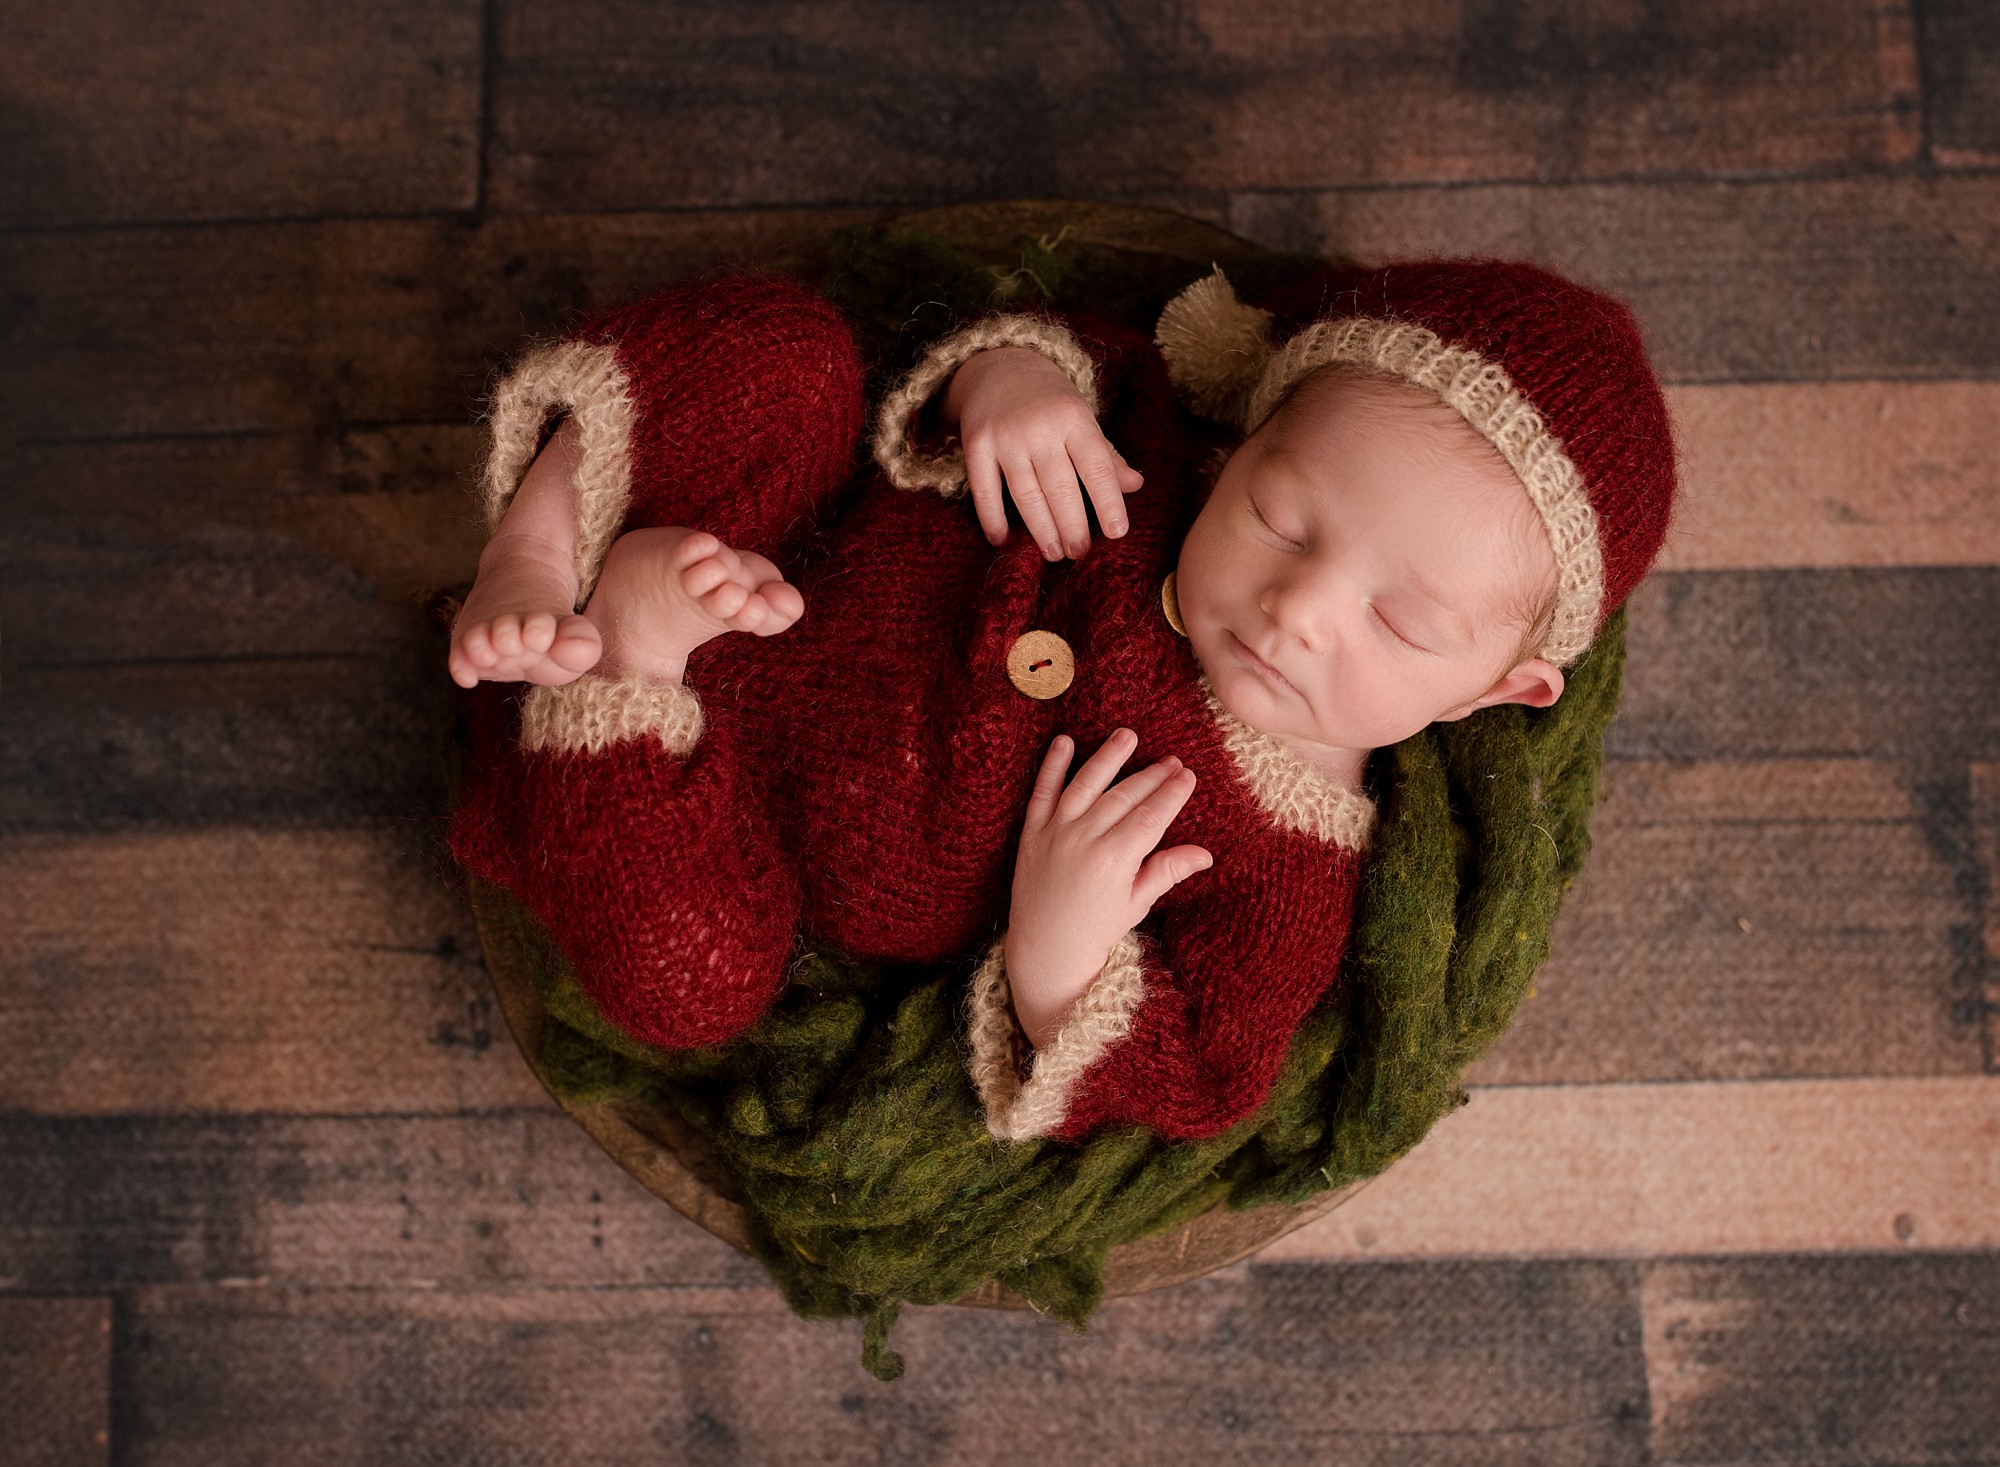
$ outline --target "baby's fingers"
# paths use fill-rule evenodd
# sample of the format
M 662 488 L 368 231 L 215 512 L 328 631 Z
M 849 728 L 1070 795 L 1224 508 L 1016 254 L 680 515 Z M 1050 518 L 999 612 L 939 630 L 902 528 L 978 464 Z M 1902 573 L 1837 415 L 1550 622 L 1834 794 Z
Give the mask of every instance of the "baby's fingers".
M 1130 730 L 1122 727 L 1115 730 L 1085 762 L 1062 795 L 1056 811 L 1065 819 L 1075 820 L 1089 811 L 1112 783 L 1117 773 L 1137 747 L 1137 736 Z
M 1148 794 L 1123 815 L 1111 829 L 1117 836 L 1142 843 L 1149 848 L 1155 844 L 1190 797 L 1196 784 L 1195 774 L 1184 766 L 1171 772 Z
M 1080 558 L 1087 553 L 1090 543 L 1090 532 L 1083 505 L 1083 492 L 1078 482 L 1077 471 L 1066 449 L 1059 448 L 1054 452 L 1034 460 L 1035 473 L 1060 534 L 1062 549 L 1070 558 Z
M 1030 460 L 1023 458 L 1004 464 L 1006 483 L 1021 514 L 1025 525 L 1046 559 L 1053 561 L 1062 557 L 1062 540 L 1034 466 Z
M 966 453 L 968 482 L 978 520 L 989 542 L 997 547 L 1008 539 L 1008 526 L 1004 506 L 1004 489 L 998 462 L 989 451 L 967 447 Z
M 1125 534 L 1127 525 L 1120 472 L 1123 465 L 1102 435 L 1094 433 L 1081 441 L 1071 443 L 1071 458 L 1077 475 L 1088 492 L 1099 522 L 1108 538 L 1116 538 Z
M 1026 812 L 1026 825 L 1031 828 L 1044 824 L 1052 815 L 1063 789 L 1064 778 L 1073 750 L 1073 742 L 1067 735 L 1058 735 L 1051 743 L 1040 766 Z
M 1156 852 L 1143 863 L 1135 880 L 1133 894 L 1135 901 L 1143 902 L 1148 910 L 1173 886 L 1193 875 L 1210 868 L 1213 864 L 1213 857 L 1204 847 L 1190 844 Z

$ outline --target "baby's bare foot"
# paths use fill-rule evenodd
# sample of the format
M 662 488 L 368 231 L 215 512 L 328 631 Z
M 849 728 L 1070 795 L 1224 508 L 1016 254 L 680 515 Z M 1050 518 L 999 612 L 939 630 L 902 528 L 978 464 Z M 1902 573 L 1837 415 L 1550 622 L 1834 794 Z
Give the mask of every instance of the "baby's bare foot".
M 539 552 L 533 543 L 496 537 L 482 556 L 478 577 L 454 623 L 448 663 L 454 682 L 469 689 L 482 679 L 556 685 L 569 683 L 600 661 L 602 642 L 597 627 L 573 609 L 577 583 L 574 570 L 561 556 Z
M 614 542 L 586 613 L 603 635 L 605 652 L 599 670 L 608 676 L 630 672 L 673 682 L 681 679 L 688 654 L 711 639 L 735 630 L 769 637 L 790 628 L 804 612 L 803 598 L 767 557 L 727 546 L 711 533 L 675 526 L 630 531 Z

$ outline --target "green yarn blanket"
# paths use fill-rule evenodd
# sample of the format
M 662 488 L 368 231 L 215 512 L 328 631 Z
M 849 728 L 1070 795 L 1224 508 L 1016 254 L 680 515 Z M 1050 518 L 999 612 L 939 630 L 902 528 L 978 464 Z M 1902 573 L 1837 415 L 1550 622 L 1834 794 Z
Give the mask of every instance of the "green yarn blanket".
M 508 915 L 531 961 L 548 1015 L 542 1074 L 561 1095 L 581 1101 L 648 1098 L 706 1134 L 746 1199 L 756 1251 L 794 1310 L 807 1317 L 866 1316 L 863 1363 L 884 1379 L 901 1372 L 885 1338 L 901 1303 L 947 1303 L 996 1278 L 1042 1311 L 1080 1327 L 1103 1298 L 1102 1264 L 1112 1246 L 1182 1223 L 1213 1207 L 1291 1203 L 1381 1172 L 1466 1098 L 1458 1077 L 1507 1027 L 1546 952 L 1559 903 L 1585 858 L 1605 728 L 1616 708 L 1625 647 L 1622 612 L 1572 672 L 1564 696 L 1552 709 L 1490 708 L 1377 753 L 1367 776 L 1382 815 L 1347 957 L 1352 979 L 1302 1026 L 1269 1101 L 1258 1114 L 1209 1142 L 1167 1143 L 1137 1128 L 1101 1135 L 1081 1145 L 993 1141 L 967 1076 L 960 1006 L 974 959 L 928 968 L 872 964 L 803 946 L 779 1002 L 749 1034 L 724 1048 L 669 1054 L 635 1043 L 596 1012 L 560 954 L 520 908 Z M 1079 303 L 1147 327 L 1163 302 L 1210 264 L 1040 237 L 982 250 L 928 235 L 854 229 L 791 265 L 847 309 L 887 373 L 956 321 L 1001 301 Z M 1228 267 L 1253 290 L 1304 262 L 1274 255 Z

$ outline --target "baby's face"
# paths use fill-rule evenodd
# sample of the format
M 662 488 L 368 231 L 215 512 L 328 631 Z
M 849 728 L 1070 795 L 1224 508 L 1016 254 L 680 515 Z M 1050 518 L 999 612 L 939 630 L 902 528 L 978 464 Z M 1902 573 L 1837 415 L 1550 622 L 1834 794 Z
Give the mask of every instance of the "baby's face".
M 1178 561 L 1177 596 L 1190 643 L 1223 706 L 1246 723 L 1282 739 L 1325 768 L 1352 754 L 1396 743 L 1441 718 L 1462 716 L 1508 681 L 1528 622 L 1556 579 L 1553 553 L 1526 491 L 1504 461 L 1444 405 L 1399 385 L 1338 379 L 1310 384 L 1232 455 L 1185 541 Z M 1546 663 L 1528 663 L 1531 679 L 1553 674 L 1553 691 L 1491 701 L 1552 702 L 1562 676 Z

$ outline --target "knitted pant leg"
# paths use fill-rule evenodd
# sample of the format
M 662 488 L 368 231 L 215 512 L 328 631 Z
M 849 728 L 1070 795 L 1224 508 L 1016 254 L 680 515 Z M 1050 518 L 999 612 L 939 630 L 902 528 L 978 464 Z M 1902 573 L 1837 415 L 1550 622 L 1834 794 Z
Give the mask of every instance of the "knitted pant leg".
M 675 291 L 633 307 L 597 328 L 615 339 L 621 364 L 634 384 L 639 408 L 631 439 L 632 485 L 622 529 L 681 524 L 710 531 L 735 548 L 759 551 L 783 566 L 801 546 L 818 508 L 850 482 L 863 415 L 863 375 L 852 334 L 834 306 L 797 283 L 779 278 L 736 277 Z

